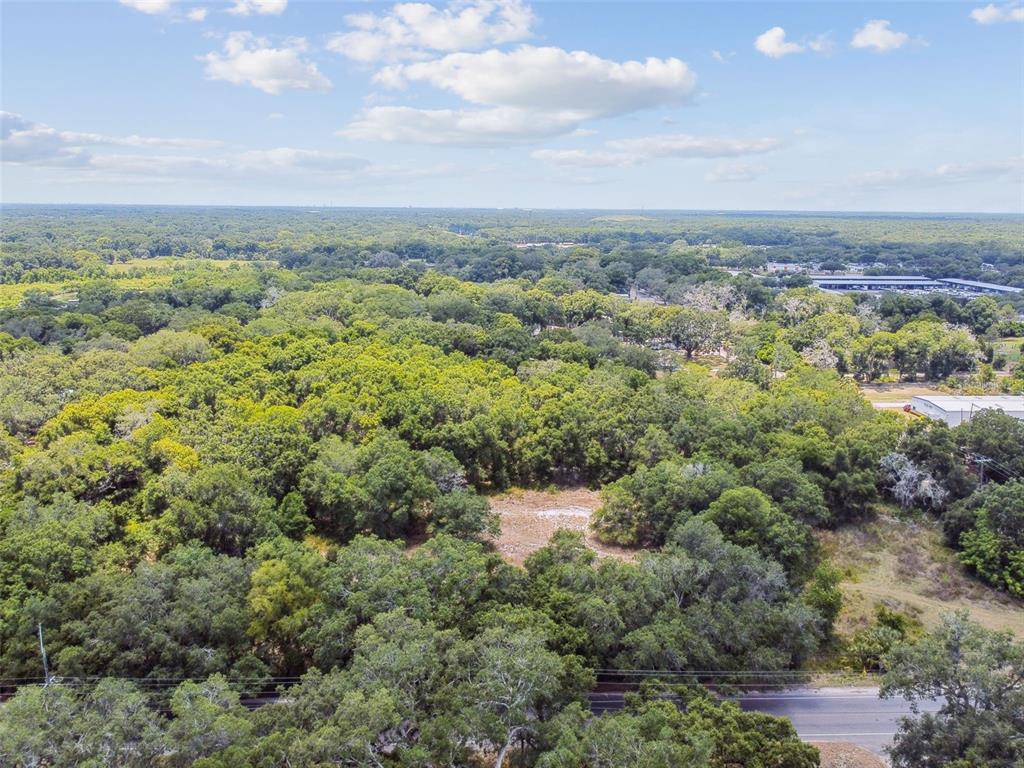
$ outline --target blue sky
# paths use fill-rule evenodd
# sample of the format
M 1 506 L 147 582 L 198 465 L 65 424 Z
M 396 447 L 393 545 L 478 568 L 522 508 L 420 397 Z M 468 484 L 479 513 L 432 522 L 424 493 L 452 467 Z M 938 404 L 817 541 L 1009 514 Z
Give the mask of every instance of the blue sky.
M 178 0 L 123 0 L 119 2 L 2 2 L 2 200 L 6 202 L 452 206 L 1022 212 L 1024 207 L 1024 12 L 1020 3 L 526 2 L 522 0 L 468 0 L 452 3 L 344 3 L 265 0 L 195 3 Z

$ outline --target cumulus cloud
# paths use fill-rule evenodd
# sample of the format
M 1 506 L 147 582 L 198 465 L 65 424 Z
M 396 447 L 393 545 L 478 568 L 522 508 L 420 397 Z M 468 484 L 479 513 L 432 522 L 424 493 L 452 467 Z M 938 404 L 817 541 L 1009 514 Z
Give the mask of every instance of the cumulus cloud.
M 179 0 L 120 0 L 120 4 L 146 14 L 155 16 L 160 15 L 167 16 L 174 20 L 180 20 L 185 19 L 189 21 L 199 22 L 204 21 L 208 13 L 208 9 L 201 7 L 190 8 L 183 13 L 179 11 Z
M 305 90 L 328 91 L 332 86 L 331 81 L 320 72 L 316 64 L 303 58 L 302 54 L 308 49 L 303 38 L 291 38 L 279 47 L 272 47 L 270 42 L 265 38 L 256 37 L 248 32 L 234 32 L 227 35 L 222 53 L 213 52 L 197 58 L 205 64 L 205 77 L 211 80 L 221 80 L 240 85 L 250 85 L 269 94 L 278 94 L 286 90 Z
M 971 10 L 970 17 L 979 24 L 987 25 L 1004 22 L 1024 22 L 1024 5 L 1017 3 L 1010 3 L 1001 5 L 991 4 Z
M 686 103 L 695 89 L 696 77 L 684 62 L 676 58 L 618 62 L 607 60 L 587 52 L 523 45 L 512 51 L 491 50 L 480 53 L 453 53 L 435 60 L 388 66 L 378 72 L 374 80 L 385 88 L 400 89 L 419 82 L 456 95 L 475 108 L 443 109 L 421 109 L 405 106 L 379 106 L 366 109 L 338 133 L 349 138 L 461 146 L 496 146 L 534 141 L 578 130 L 586 120 L 612 117 L 648 108 Z
M 776 26 L 759 35 L 754 42 L 754 49 L 771 58 L 779 59 L 787 55 L 811 51 L 817 53 L 830 53 L 835 46 L 829 34 L 821 34 L 799 43 L 787 40 L 785 31 L 781 26 Z M 722 61 L 721 57 L 717 55 L 716 60 Z
M 944 164 L 931 169 L 907 169 L 875 171 L 856 175 L 850 179 L 855 186 L 878 188 L 895 187 L 930 187 L 995 179 L 1001 179 L 1020 182 L 1024 181 L 1024 157 L 1013 157 L 1004 160 L 956 164 Z
M 140 12 L 152 15 L 157 15 L 167 13 L 174 7 L 175 0 L 120 0 L 121 5 L 132 8 Z
M 898 49 L 907 43 L 910 39 L 907 33 L 893 31 L 890 27 L 891 22 L 887 20 L 870 20 L 862 27 L 855 31 L 850 44 L 853 48 L 864 49 L 871 49 L 882 52 Z
M 779 25 L 766 31 L 757 37 L 754 42 L 754 48 L 759 52 L 771 58 L 781 58 L 787 55 L 804 52 L 805 45 L 787 41 L 785 30 Z
M 536 47 L 524 45 L 512 51 L 491 50 L 480 53 L 454 53 L 437 60 L 385 67 L 374 79 L 385 87 L 400 88 L 409 83 L 423 82 L 477 104 L 549 111 L 570 111 L 584 113 L 592 117 L 608 117 L 650 107 L 680 104 L 688 100 L 695 89 L 696 77 L 684 62 L 676 58 L 616 62 L 582 51 L 569 52 L 555 47 Z
M 422 2 L 398 3 L 385 13 L 362 13 L 349 15 L 344 19 L 352 30 L 330 37 L 327 48 L 352 60 L 363 62 L 393 61 L 426 58 L 433 52 L 464 51 L 521 40 L 527 37 L 536 18 L 529 6 L 518 0 L 471 0 L 452 4 L 442 9 Z
M 234 5 L 228 9 L 228 12 L 236 15 L 247 16 L 251 14 L 268 15 L 278 15 L 284 12 L 288 4 L 288 0 L 235 0 Z
M 686 134 L 662 134 L 643 137 L 606 141 L 602 150 L 536 150 L 531 157 L 560 166 L 582 168 L 613 167 L 628 167 L 645 164 L 658 159 L 673 158 L 713 158 L 734 157 L 769 152 L 781 146 L 781 141 L 773 138 L 739 139 L 732 138 L 697 136 Z

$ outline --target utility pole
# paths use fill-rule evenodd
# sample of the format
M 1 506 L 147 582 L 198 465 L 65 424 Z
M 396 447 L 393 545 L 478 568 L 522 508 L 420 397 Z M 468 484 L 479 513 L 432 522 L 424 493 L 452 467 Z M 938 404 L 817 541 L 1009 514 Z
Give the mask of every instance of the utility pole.
M 37 626 L 39 643 L 44 671 L 44 687 L 50 683 L 50 676 L 48 668 L 48 662 L 43 639 L 43 630 L 41 622 L 37 624 Z

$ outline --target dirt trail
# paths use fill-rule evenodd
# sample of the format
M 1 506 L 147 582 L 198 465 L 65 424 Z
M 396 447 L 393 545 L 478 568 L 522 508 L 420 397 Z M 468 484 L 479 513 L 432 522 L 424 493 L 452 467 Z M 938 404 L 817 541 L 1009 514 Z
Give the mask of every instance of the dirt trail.
M 587 545 L 601 557 L 609 556 L 629 560 L 634 558 L 636 553 L 631 550 L 601 543 L 589 530 L 590 515 L 600 504 L 599 492 L 585 488 L 552 491 L 516 490 L 490 498 L 491 508 L 500 515 L 501 533 L 495 540 L 496 548 L 506 560 L 521 565 L 529 555 L 547 544 L 552 534 L 559 529 L 564 528 L 585 532 Z

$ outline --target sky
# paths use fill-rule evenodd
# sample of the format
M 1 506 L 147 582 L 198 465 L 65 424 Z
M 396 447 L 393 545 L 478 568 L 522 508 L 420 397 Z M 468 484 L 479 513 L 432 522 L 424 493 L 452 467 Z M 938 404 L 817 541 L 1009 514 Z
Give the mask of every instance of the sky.
M 0 174 L 2 203 L 58 203 L 970 212 L 1024 212 L 1024 6 L 1019 2 L 528 2 L 524 0 L 460 0 L 450 3 L 305 2 L 301 0 L 0 2 Z

